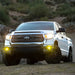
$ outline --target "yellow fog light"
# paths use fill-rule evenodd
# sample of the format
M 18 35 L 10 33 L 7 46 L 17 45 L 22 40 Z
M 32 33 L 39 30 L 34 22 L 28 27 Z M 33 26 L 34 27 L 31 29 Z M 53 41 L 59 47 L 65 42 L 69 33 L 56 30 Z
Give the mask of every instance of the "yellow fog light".
M 45 47 L 47 48 L 46 49 L 50 51 L 54 48 L 53 47 L 49 45 Z
M 7 52 L 10 50 L 9 47 L 6 47 L 3 49 Z

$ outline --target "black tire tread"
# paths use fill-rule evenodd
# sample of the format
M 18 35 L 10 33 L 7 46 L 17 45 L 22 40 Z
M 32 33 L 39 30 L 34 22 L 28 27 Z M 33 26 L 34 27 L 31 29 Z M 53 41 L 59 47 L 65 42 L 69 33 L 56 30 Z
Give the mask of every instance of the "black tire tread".
M 7 66 L 9 66 L 18 65 L 20 61 L 20 59 L 14 58 L 12 56 L 5 54 L 3 56 L 3 63 Z

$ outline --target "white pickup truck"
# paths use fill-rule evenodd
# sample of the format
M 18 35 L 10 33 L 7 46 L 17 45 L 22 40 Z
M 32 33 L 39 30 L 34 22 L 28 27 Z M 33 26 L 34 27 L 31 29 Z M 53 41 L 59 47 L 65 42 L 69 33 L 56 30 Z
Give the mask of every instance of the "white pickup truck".
M 2 51 L 3 61 L 5 64 L 5 65 L 9 66 L 11 65 L 15 65 L 19 64 L 21 58 L 26 58 L 27 60 L 27 64 L 33 64 L 39 61 L 46 60 L 46 61 L 48 64 L 53 63 L 59 63 L 63 58 L 64 57 L 68 58 L 65 60 L 68 61 L 72 62 L 72 51 L 73 47 L 72 40 L 68 37 L 66 36 L 65 29 L 60 26 L 57 22 L 45 21 L 33 21 L 31 22 L 26 22 L 19 25 L 16 29 L 16 30 L 11 33 L 7 35 L 6 36 L 5 43 L 4 47 Z

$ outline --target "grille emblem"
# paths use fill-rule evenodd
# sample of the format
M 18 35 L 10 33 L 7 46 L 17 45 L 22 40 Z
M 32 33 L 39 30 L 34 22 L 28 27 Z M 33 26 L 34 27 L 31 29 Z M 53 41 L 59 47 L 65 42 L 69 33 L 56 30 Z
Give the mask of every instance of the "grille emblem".
M 31 38 L 29 36 L 25 36 L 24 38 L 25 40 L 29 40 Z

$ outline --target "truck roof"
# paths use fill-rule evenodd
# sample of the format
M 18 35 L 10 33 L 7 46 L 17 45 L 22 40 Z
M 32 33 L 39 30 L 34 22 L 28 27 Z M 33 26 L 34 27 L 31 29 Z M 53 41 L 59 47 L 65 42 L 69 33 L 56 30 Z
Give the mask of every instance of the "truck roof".
M 29 22 L 22 22 L 25 23 L 46 23 L 47 22 L 54 23 L 56 21 L 31 21 Z

